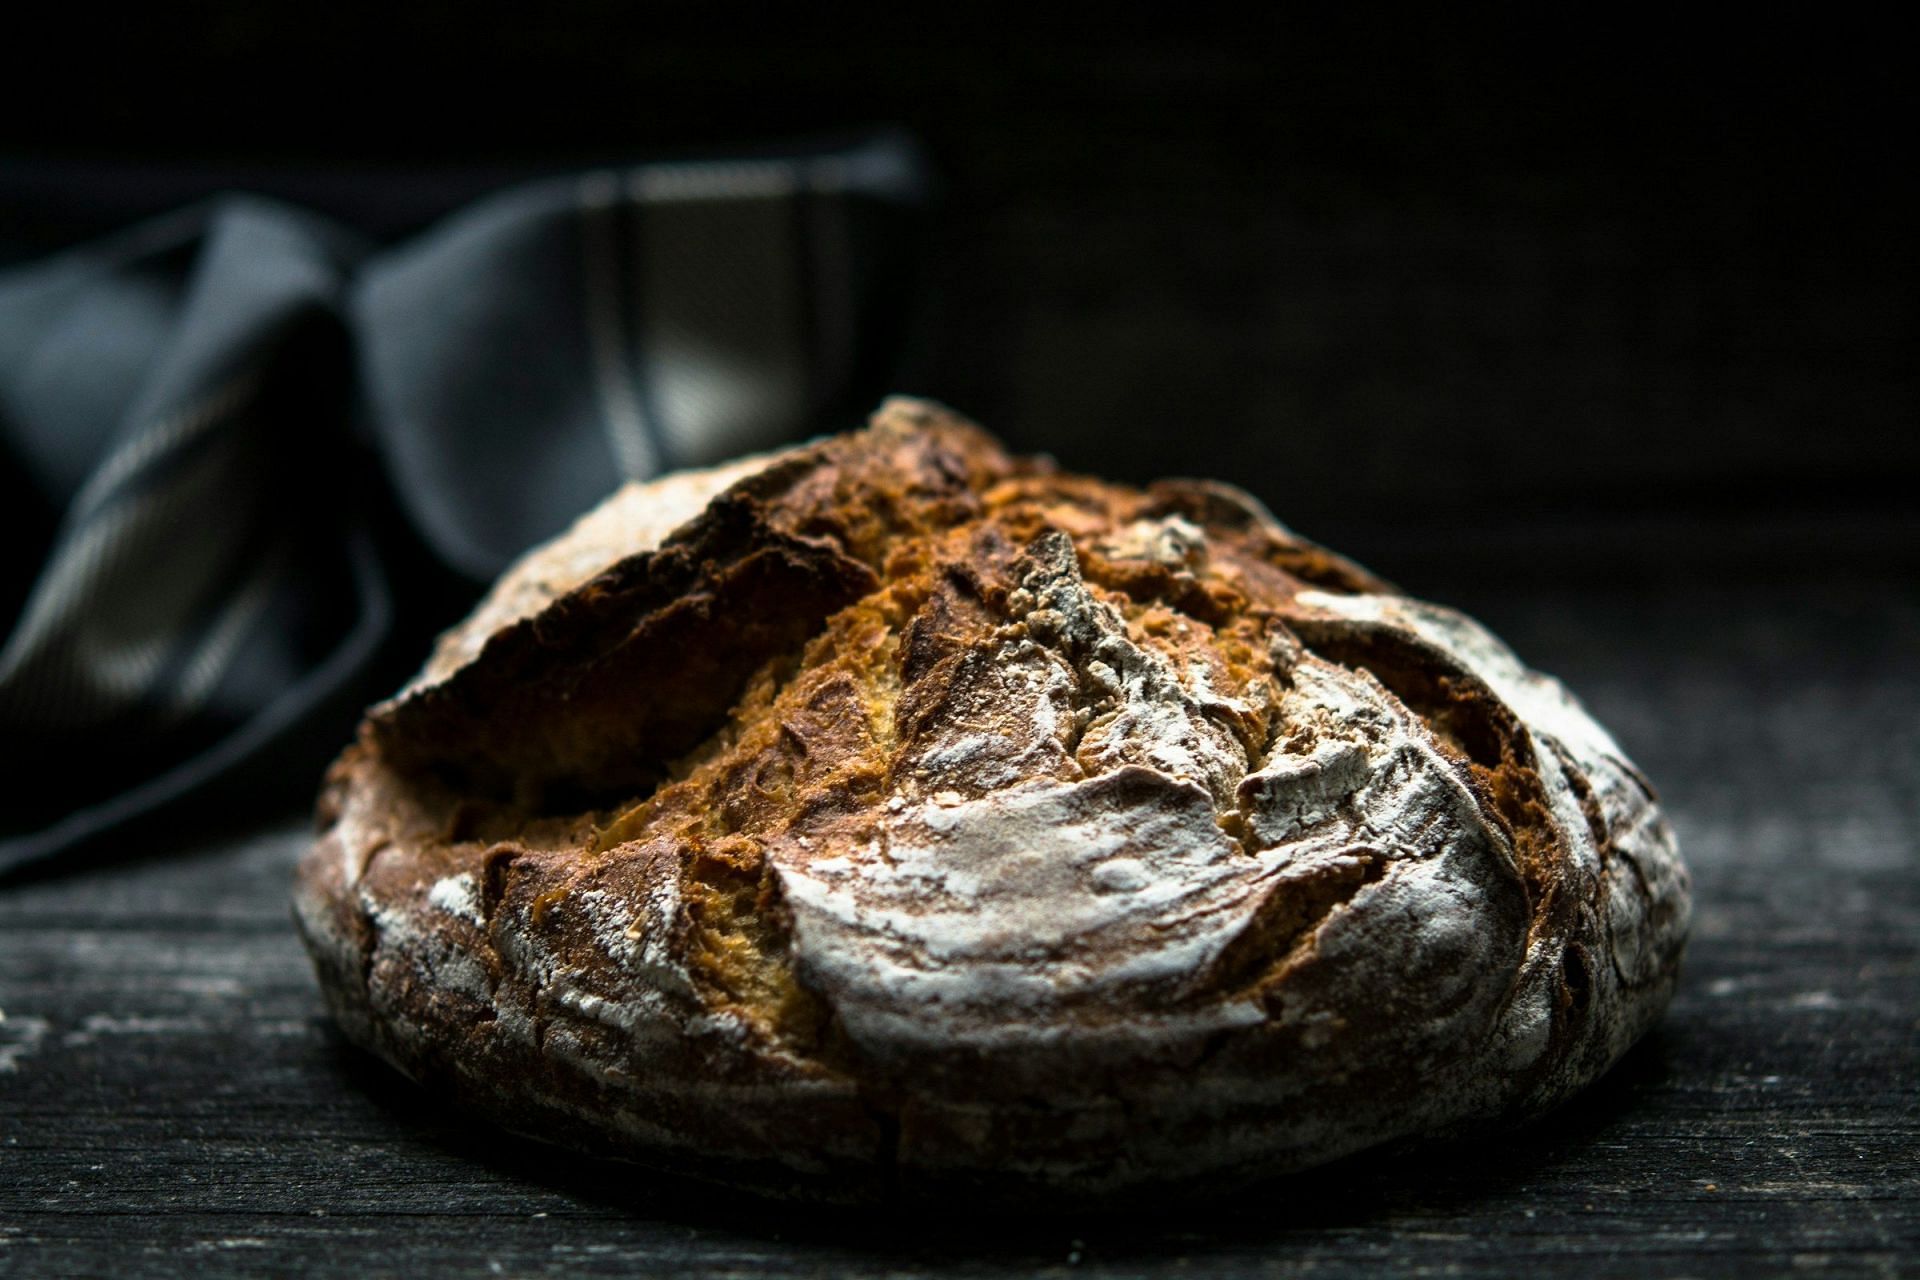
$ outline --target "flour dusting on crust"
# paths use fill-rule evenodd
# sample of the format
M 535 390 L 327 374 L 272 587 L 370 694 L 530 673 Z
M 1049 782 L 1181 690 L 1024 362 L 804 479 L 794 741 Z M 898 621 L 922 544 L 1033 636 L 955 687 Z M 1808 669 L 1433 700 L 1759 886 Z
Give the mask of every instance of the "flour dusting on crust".
M 302 864 L 295 905 L 330 1003 L 348 1035 L 478 1112 L 536 1137 L 772 1192 L 825 1199 L 1102 1197 L 1154 1186 L 1210 1187 L 1315 1164 L 1385 1140 L 1526 1118 L 1598 1076 L 1652 1023 L 1670 997 L 1689 922 L 1687 873 L 1647 782 L 1571 696 L 1462 614 L 1413 600 L 1288 530 L 1243 492 L 1197 480 L 1126 489 L 1006 455 L 982 432 L 934 405 L 891 400 L 868 431 L 626 489 L 510 572 L 334 766 L 321 802 L 322 834 Z

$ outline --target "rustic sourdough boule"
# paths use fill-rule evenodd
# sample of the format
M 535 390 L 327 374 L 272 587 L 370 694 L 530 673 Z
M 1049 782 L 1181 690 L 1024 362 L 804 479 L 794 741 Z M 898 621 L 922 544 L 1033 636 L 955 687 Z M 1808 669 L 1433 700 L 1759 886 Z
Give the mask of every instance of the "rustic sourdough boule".
M 1282 528 L 1253 499 L 1224 485 L 1174 480 L 1135 491 L 1005 455 L 988 436 L 933 405 L 896 399 L 862 433 L 626 489 L 510 572 L 400 696 L 374 709 L 325 783 L 319 838 L 299 867 L 296 914 L 345 1033 L 413 1077 L 523 1134 L 770 1191 L 815 1197 L 1105 1195 L 1155 1183 L 1213 1186 L 1320 1162 L 1391 1138 L 1525 1118 L 1601 1074 L 1655 1020 L 1671 993 L 1689 916 L 1686 872 L 1646 782 L 1577 703 L 1463 615 L 1413 600 Z

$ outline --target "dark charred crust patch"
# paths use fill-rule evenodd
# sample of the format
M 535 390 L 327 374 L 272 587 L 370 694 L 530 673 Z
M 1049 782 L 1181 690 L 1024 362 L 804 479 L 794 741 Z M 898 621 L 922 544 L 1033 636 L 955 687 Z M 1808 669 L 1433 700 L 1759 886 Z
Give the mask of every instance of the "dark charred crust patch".
M 1561 996 L 1570 1021 L 1576 1020 L 1586 1013 L 1591 997 L 1591 979 L 1590 962 L 1585 948 L 1575 942 L 1567 946 L 1562 956 Z
M 538 809 L 591 807 L 596 799 L 650 788 L 663 776 L 667 763 L 715 731 L 756 669 L 816 633 L 830 614 L 873 589 L 873 572 L 829 543 L 786 535 L 770 527 L 752 503 L 732 498 L 716 502 L 695 528 L 655 553 L 631 557 L 529 620 L 509 626 L 489 640 L 478 659 L 445 682 L 376 710 L 371 722 L 375 743 L 397 768 L 431 770 L 461 787 Z

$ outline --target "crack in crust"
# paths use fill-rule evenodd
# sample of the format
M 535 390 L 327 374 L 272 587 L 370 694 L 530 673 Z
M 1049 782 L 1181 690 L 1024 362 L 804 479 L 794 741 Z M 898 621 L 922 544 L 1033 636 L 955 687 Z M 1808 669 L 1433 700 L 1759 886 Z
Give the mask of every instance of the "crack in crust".
M 1416 601 L 1285 529 L 1248 496 L 1213 482 L 1167 481 L 1134 491 L 1007 456 L 980 430 L 929 404 L 890 401 L 867 432 L 625 491 L 510 574 L 405 692 L 373 711 L 322 794 L 322 836 L 302 863 L 296 908 L 330 1001 L 348 1035 L 502 1123 L 550 1139 L 783 1193 L 815 1196 L 1109 1194 L 1154 1184 L 1200 1185 L 1300 1167 L 1389 1138 L 1534 1114 L 1603 1071 L 1665 1006 L 1686 934 L 1687 884 L 1670 832 L 1637 772 L 1575 703 L 1466 618 Z

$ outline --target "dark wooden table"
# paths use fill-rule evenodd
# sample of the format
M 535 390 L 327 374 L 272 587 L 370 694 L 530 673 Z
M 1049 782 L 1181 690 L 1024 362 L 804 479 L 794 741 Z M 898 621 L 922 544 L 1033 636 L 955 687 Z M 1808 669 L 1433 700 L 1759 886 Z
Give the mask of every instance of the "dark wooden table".
M 1112 1220 L 1089 1215 L 1010 1224 L 792 1212 L 575 1158 L 482 1132 L 343 1045 L 330 1030 L 287 912 L 287 874 L 304 838 L 298 821 L 216 837 L 184 832 L 173 850 L 0 890 L 0 1274 L 479 1274 L 898 1275 L 1027 1271 L 1121 1275 L 1766 1275 L 1811 1270 L 1920 1275 L 1920 564 L 1913 522 L 1822 518 L 1481 530 L 1385 531 L 1363 553 L 1410 588 L 1474 610 L 1534 662 L 1565 677 L 1662 787 L 1696 876 L 1698 913 L 1683 984 L 1664 1024 L 1585 1097 L 1529 1131 L 1467 1147 L 1379 1154 L 1219 1202 Z

